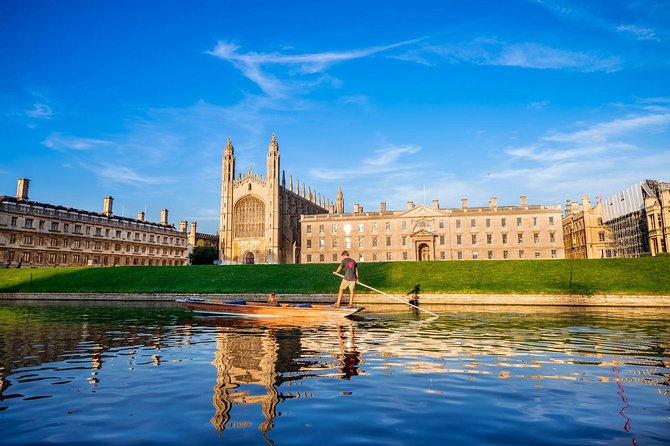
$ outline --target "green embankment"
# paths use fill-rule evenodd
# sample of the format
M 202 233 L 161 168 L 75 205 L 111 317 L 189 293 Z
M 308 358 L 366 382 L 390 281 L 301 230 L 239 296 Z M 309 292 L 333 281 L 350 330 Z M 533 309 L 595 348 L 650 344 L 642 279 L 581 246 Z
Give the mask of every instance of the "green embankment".
M 360 278 L 363 283 L 387 292 L 408 294 L 418 286 L 421 293 L 451 293 L 592 294 L 637 294 L 670 295 L 670 257 L 646 257 L 637 259 L 518 261 L 461 261 L 362 263 L 360 267 Z M 0 292 L 79 293 L 113 292 L 126 293 L 294 293 L 298 294 L 331 293 L 337 289 L 339 279 L 331 274 L 336 264 L 311 264 L 307 265 L 248 265 L 226 266 L 151 267 L 20 269 L 0 269 Z M 359 286 L 358 292 L 370 292 Z

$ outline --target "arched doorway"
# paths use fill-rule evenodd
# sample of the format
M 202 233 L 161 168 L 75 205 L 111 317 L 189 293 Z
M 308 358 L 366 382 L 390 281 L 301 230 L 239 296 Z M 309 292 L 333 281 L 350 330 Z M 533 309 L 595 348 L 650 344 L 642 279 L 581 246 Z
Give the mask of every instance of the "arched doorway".
M 244 263 L 247 264 L 254 264 L 255 262 L 254 254 L 251 252 L 247 252 L 244 258 Z
M 425 261 L 430 260 L 430 248 L 427 243 L 426 245 L 425 243 L 421 243 L 418 247 L 418 254 L 417 258 L 421 261 Z

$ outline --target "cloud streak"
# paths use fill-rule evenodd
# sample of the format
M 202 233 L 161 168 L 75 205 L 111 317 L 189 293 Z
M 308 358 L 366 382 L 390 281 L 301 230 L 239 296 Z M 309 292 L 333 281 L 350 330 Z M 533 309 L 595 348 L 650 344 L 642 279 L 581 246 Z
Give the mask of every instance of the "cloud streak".
M 384 51 L 418 42 L 421 39 L 414 39 L 383 46 L 375 46 L 367 48 L 344 51 L 329 51 L 316 53 L 296 54 L 284 54 L 276 52 L 266 53 L 249 52 L 245 53 L 239 52 L 240 47 L 232 42 L 219 41 L 213 50 L 207 52 L 208 54 L 229 62 L 245 76 L 257 85 L 267 95 L 274 98 L 283 98 L 308 84 L 304 82 L 288 82 L 280 79 L 266 71 L 264 67 L 272 65 L 280 65 L 295 68 L 296 74 L 309 75 L 322 73 L 332 65 L 352 60 L 364 58 Z M 330 79 L 326 77 L 317 79 L 316 85 Z
M 622 63 L 620 59 L 615 57 L 605 57 L 600 55 L 554 48 L 533 42 L 515 43 L 501 42 L 496 39 L 486 39 L 482 38 L 465 43 L 439 46 L 433 45 L 425 47 L 413 56 L 416 62 L 427 64 L 426 58 L 430 54 L 438 55 L 451 63 L 468 63 L 479 65 L 499 66 L 541 69 L 564 70 L 582 72 L 614 72 L 620 70 Z M 411 60 L 411 56 L 407 56 L 407 60 Z
M 95 149 L 108 148 L 114 145 L 114 142 L 98 139 L 64 135 L 58 131 L 49 135 L 41 144 L 53 150 L 64 151 L 87 151 Z
M 417 167 L 407 162 L 403 159 L 408 155 L 412 155 L 418 153 L 421 149 L 417 146 L 407 145 L 405 146 L 390 146 L 375 151 L 376 155 L 370 158 L 364 159 L 355 167 L 344 170 L 340 170 L 323 168 L 313 168 L 309 170 L 310 175 L 321 180 L 340 180 L 353 177 L 364 177 L 406 171 L 412 171 Z

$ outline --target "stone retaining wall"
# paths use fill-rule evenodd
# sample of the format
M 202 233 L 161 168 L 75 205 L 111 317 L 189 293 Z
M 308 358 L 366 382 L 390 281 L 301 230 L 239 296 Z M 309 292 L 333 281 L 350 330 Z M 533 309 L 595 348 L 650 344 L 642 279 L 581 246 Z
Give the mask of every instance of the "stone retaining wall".
M 537 295 L 511 294 L 424 294 L 419 297 L 420 305 L 532 305 L 555 306 L 619 306 L 642 307 L 670 307 L 670 296 L 638 295 Z M 193 297 L 219 297 L 225 299 L 244 299 L 250 301 L 266 301 L 267 294 L 237 294 L 233 295 L 150 293 L 141 294 L 135 293 L 0 293 L 0 302 L 13 300 L 44 301 L 147 302 L 173 302 L 176 298 Z M 279 302 L 296 302 L 333 303 L 336 299 L 336 294 L 327 294 L 306 295 L 294 294 L 277 294 Z M 393 296 L 397 299 L 377 294 L 358 294 L 355 299 L 355 305 L 376 304 L 395 304 L 408 302 L 407 296 Z M 345 304 L 348 298 L 346 295 L 343 300 Z

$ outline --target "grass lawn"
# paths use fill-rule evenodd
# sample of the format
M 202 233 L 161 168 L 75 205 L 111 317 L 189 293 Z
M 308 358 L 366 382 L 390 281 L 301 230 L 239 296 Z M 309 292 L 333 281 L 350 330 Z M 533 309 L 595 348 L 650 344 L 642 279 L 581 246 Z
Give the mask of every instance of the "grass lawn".
M 489 261 L 452 261 L 361 263 L 359 269 L 361 282 L 386 292 L 406 294 L 419 287 L 421 293 L 472 293 L 571 294 L 645 294 L 670 295 L 670 257 L 645 257 L 636 259 Z M 233 266 L 137 267 L 22 269 L 0 269 L 0 292 L 59 292 L 180 293 L 294 293 L 298 294 L 333 293 L 337 288 L 340 279 L 332 275 L 337 264 L 303 264 L 299 265 L 237 265 Z M 372 292 L 358 286 L 357 293 Z

